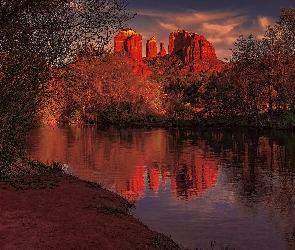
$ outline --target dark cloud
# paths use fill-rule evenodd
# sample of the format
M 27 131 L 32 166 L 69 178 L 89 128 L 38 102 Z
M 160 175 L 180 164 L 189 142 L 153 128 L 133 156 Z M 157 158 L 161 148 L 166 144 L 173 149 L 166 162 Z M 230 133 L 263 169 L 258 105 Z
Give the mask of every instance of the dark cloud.
M 278 14 L 281 7 L 289 7 L 295 5 L 294 0 L 249 0 L 245 1 L 229 0 L 224 1 L 216 0 L 206 0 L 202 1 L 190 0 L 147 0 L 149 1 L 141 0 L 129 0 L 129 5 L 131 8 L 146 9 L 153 9 L 173 12 L 174 11 L 178 12 L 181 8 L 196 10 L 196 11 L 229 10 L 244 9 L 249 10 L 249 13 L 253 13 L 255 15 L 258 13 L 265 15 L 270 15 L 274 16 Z

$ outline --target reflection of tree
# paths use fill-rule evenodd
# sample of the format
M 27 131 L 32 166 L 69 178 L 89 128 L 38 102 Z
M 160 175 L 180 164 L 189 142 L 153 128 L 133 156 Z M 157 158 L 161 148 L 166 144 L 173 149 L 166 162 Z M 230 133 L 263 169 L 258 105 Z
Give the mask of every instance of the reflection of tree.
M 295 191 L 294 186 L 295 182 L 294 155 L 294 135 L 291 133 L 278 132 L 269 134 L 264 131 L 244 130 L 241 136 L 237 136 L 243 140 L 235 142 L 233 138 L 233 148 L 227 150 L 225 164 L 221 171 L 225 173 L 225 185 L 234 193 L 238 203 L 242 205 L 242 208 L 255 215 L 262 212 L 267 213 L 271 225 L 283 234 L 290 249 L 294 249 L 295 245 Z M 245 149 L 237 150 L 236 144 L 243 144 Z M 221 140 L 220 148 L 224 147 Z M 224 155 L 223 151 L 219 154 Z M 237 158 L 236 154 L 240 154 Z
M 252 199 L 250 198 L 257 195 L 257 191 L 256 186 L 259 185 L 259 180 L 260 182 L 259 176 L 256 172 L 256 167 L 258 155 L 257 149 L 258 150 L 259 132 L 258 130 L 254 131 L 253 131 L 253 133 L 249 133 L 249 135 L 245 140 L 245 145 L 246 151 L 245 158 L 245 162 L 248 162 L 247 166 L 244 167 L 244 171 L 243 176 L 246 178 L 243 178 L 242 187 L 242 194 L 245 194 L 247 198 Z

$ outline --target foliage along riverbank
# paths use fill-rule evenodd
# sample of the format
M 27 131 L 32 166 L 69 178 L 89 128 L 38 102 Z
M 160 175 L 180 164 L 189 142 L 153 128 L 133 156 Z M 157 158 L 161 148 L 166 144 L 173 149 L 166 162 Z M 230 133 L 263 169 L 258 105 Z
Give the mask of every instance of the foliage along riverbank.
M 295 10 L 292 6 L 288 9 L 282 8 L 276 24 L 266 30 L 263 39 L 258 39 L 250 35 L 246 38 L 242 36 L 237 39 L 232 50 L 232 55 L 221 72 L 188 72 L 184 70 L 186 66 L 177 55 L 168 55 L 142 61 L 151 72 L 147 78 L 133 72 L 139 66 L 124 53 L 107 54 L 103 56 L 95 56 L 95 52 L 89 48 L 85 49 L 85 53 L 77 56 L 74 62 L 63 67 L 52 67 L 51 72 L 51 79 L 39 113 L 40 121 L 44 123 L 110 123 L 114 124 L 153 123 L 173 124 L 226 125 L 280 128 L 295 128 L 295 99 L 294 70 L 295 46 L 293 42 L 295 38 L 294 24 L 295 20 Z
M 5 45 L 0 53 L 0 84 L 1 88 L 0 95 L 0 165 L 13 162 L 24 155 L 23 148 L 26 134 L 36 123 L 99 124 L 161 124 L 165 126 L 183 126 L 189 124 L 195 126 L 248 126 L 293 129 L 295 125 L 295 87 L 294 83 L 295 35 L 294 27 L 295 19 L 295 10 L 292 6 L 288 9 L 282 8 L 275 25 L 268 27 L 263 38 L 259 39 L 252 36 L 238 38 L 232 50 L 232 55 L 221 72 L 208 71 L 195 73 L 184 70 L 186 66 L 177 54 L 145 59 L 141 62 L 152 72 L 147 78 L 133 71 L 140 71 L 140 66 L 128 58 L 125 53 L 107 53 L 103 47 L 96 48 L 92 43 L 80 44 L 77 48 L 68 47 L 70 53 L 66 53 L 58 46 L 65 45 L 59 35 L 66 39 L 64 26 L 59 27 L 61 34 L 57 33 L 56 40 L 61 42 L 55 49 L 39 31 L 36 37 L 22 37 L 26 34 L 31 34 L 30 24 L 36 22 L 33 15 L 23 10 L 11 16 L 11 31 L 1 30 L 0 43 Z M 55 1 L 46 8 L 42 5 L 32 6 L 32 11 L 44 11 L 41 20 L 46 23 L 49 10 L 54 10 L 67 26 L 69 16 L 63 14 L 68 10 L 65 4 Z M 113 20 L 108 20 L 117 32 L 117 22 L 127 21 L 130 16 L 124 11 L 127 5 L 120 2 L 122 6 L 115 4 L 114 9 L 116 14 Z M 111 37 L 107 31 L 107 37 L 100 37 L 107 45 Z M 76 36 L 70 32 L 69 45 Z M 94 25 L 85 15 L 85 24 Z M 23 18 L 27 22 L 25 26 L 18 25 Z M 100 8 L 108 8 L 108 0 Z M 17 40 L 21 41 L 26 45 L 14 44 Z M 97 13 L 96 17 L 106 18 Z M 90 11 L 100 11 L 92 7 Z M 2 12 L 0 23 L 4 21 Z M 66 56 L 71 53 L 71 60 Z M 50 28 L 45 25 L 42 29 Z
M 221 72 L 180 73 L 184 65 L 176 58 L 167 56 L 148 61 L 153 73 L 150 77 L 144 78 L 132 72 L 133 66 L 127 63 L 128 59 L 124 53 L 109 54 L 104 57 L 82 57 L 78 61 L 63 68 L 53 69 L 52 76 L 47 93 L 38 112 L 38 119 L 41 124 L 51 123 L 70 124 L 148 124 L 168 126 L 247 126 L 286 129 L 295 128 L 295 88 L 293 91 L 293 71 L 283 79 L 285 84 L 280 93 L 272 87 L 269 94 L 263 79 L 260 83 L 253 84 L 251 82 L 257 79 L 255 75 L 241 83 L 240 71 L 245 70 L 244 74 L 249 74 L 250 69 L 237 59 L 237 62 L 230 64 Z M 240 43 L 247 43 L 249 40 L 241 40 Z M 294 64 L 286 66 L 292 68 Z

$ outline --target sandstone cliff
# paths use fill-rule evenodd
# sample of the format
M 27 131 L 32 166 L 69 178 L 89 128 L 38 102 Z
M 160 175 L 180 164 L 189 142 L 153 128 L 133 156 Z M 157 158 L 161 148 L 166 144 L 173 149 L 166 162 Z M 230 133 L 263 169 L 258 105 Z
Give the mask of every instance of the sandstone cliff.
M 146 57 L 149 59 L 151 59 L 157 56 L 157 49 L 156 40 L 154 36 L 149 40 L 147 41 L 146 46 Z
M 217 71 L 221 71 L 224 67 L 225 63 L 221 61 L 217 58 L 213 44 L 208 41 L 204 36 L 196 33 L 190 32 L 183 30 L 176 30 L 170 34 L 169 39 L 168 51 L 169 55 L 175 55 L 185 64 L 181 72 L 196 72 Z
M 176 30 L 170 34 L 169 39 L 168 52 L 171 56 L 171 54 L 175 54 L 185 63 L 189 63 L 195 60 L 200 60 L 217 59 L 213 45 L 208 41 L 201 35 L 183 30 Z
M 126 63 L 129 64 L 133 65 L 133 72 L 140 75 L 145 78 L 151 74 L 151 72 L 148 68 L 146 64 L 143 63 L 142 58 L 142 36 L 131 29 L 125 29 L 123 30 L 122 30 L 115 36 L 114 41 L 114 52 L 125 52 L 129 57 L 130 58 L 126 58 Z
M 183 63 L 181 72 L 194 72 L 217 71 L 221 71 L 224 67 L 225 63 L 217 59 L 214 46 L 203 36 L 196 33 L 190 32 L 183 30 L 176 30 L 170 34 L 169 38 L 168 53 L 169 56 L 176 56 Z M 116 52 L 125 51 L 133 60 L 134 68 L 134 72 L 138 73 L 145 77 L 151 74 L 151 72 L 142 60 L 142 36 L 131 29 L 125 29 L 120 31 L 114 40 L 114 51 Z M 167 55 L 163 42 L 160 42 L 160 49 L 158 53 L 157 48 L 156 39 L 153 35 L 152 39 L 147 40 L 146 47 L 146 59 L 151 60 L 158 56 L 163 57 Z
M 131 29 L 126 29 L 122 30 L 115 36 L 114 41 L 114 52 L 118 52 L 123 51 L 127 52 L 132 58 L 137 60 L 140 61 L 142 60 L 142 36 Z

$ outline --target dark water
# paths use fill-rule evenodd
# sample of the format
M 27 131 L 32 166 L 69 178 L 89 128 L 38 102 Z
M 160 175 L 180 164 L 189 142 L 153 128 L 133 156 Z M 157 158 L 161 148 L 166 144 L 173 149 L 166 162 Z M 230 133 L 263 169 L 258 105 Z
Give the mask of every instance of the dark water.
M 236 249 L 268 249 L 295 249 L 295 136 L 292 132 L 276 131 L 260 131 L 248 129 L 191 129 L 111 128 L 99 129 L 95 125 L 81 128 L 71 127 L 61 129 L 49 127 L 35 129 L 31 131 L 27 148 L 28 153 L 31 157 L 50 162 L 54 160 L 67 164 L 70 172 L 80 178 L 101 183 L 106 188 L 136 202 L 136 209 L 131 212 L 152 229 L 170 236 L 177 242 L 187 247 L 194 248 L 211 249 L 211 242 L 219 249 L 228 245 Z

